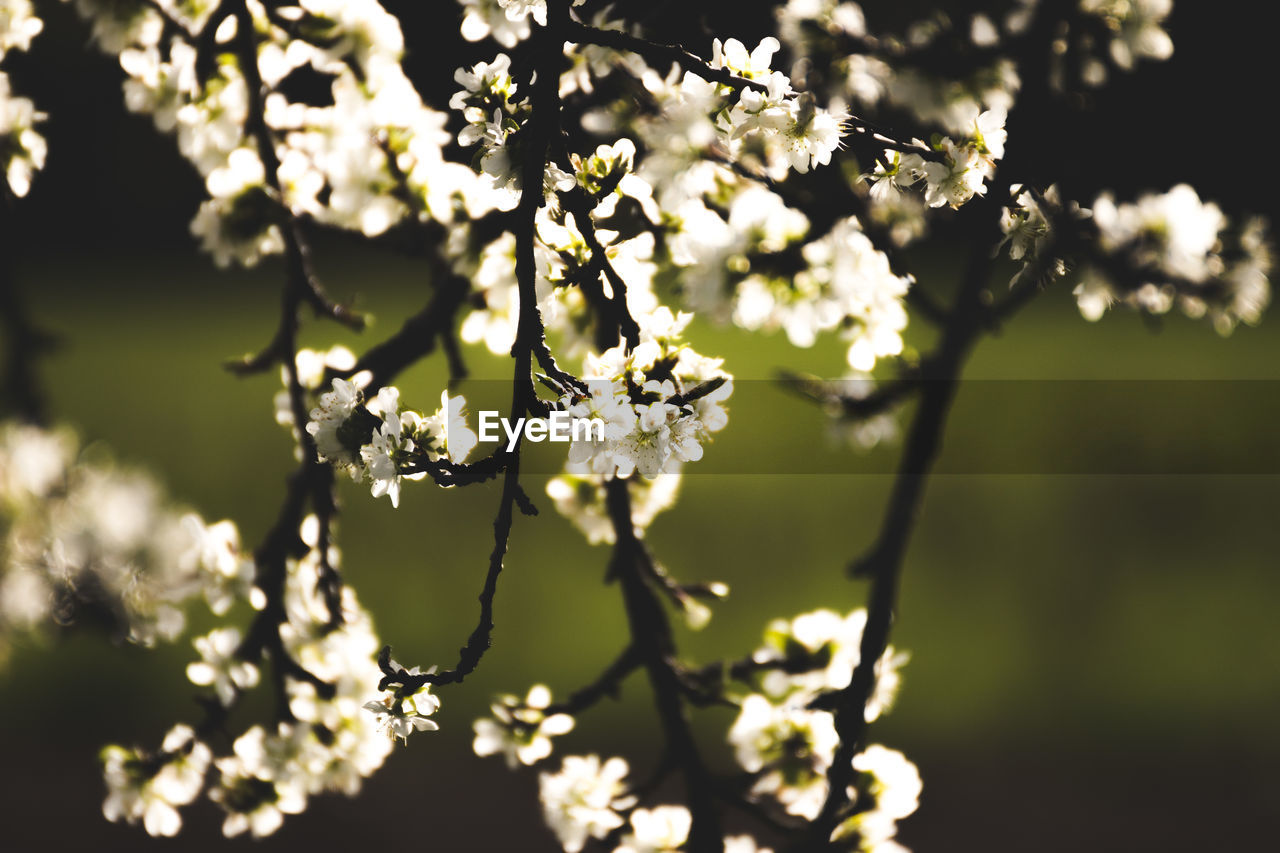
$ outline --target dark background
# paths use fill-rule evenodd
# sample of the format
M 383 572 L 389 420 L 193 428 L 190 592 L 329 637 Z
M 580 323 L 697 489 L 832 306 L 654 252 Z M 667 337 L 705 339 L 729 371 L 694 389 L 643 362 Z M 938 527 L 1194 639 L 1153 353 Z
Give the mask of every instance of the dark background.
M 1169 63 L 1140 62 L 1136 73 L 1115 75 L 1083 111 L 1068 111 L 1059 103 L 1035 106 L 1055 120 L 1055 132 L 1035 139 L 1033 159 L 1054 163 L 1056 173 L 1089 200 L 1095 190 L 1110 186 L 1122 197 L 1186 180 L 1231 212 L 1274 210 L 1275 170 L 1267 167 L 1268 92 L 1275 82 L 1274 45 L 1253 4 L 1243 0 L 1208 1 L 1178 2 L 1168 23 L 1176 49 Z M 203 187 L 170 140 L 154 132 L 149 118 L 126 113 L 119 86 L 122 75 L 113 60 L 87 47 L 87 32 L 68 3 L 41 4 L 47 27 L 28 56 L 15 53 L 7 60 L 16 92 L 29 96 L 49 115 L 50 165 L 39 177 L 40 189 L 24 202 L 16 229 L 20 245 L 53 246 L 70 252 L 92 248 L 153 251 L 159 246 L 189 248 L 187 226 Z M 463 43 L 453 26 L 454 6 L 446 1 L 390 0 L 385 5 L 402 18 L 408 47 L 406 66 L 428 103 L 443 110 L 456 87 L 451 74 L 457 66 L 493 56 L 496 45 Z M 711 37 L 736 37 L 752 46 L 771 29 L 771 3 L 724 3 L 624 0 L 613 5 L 630 20 L 643 21 L 655 38 L 682 42 L 696 51 L 709 53 Z M 863 4 L 870 29 L 896 29 L 937 6 L 919 0 Z M 999 8 L 999 3 L 945 3 L 954 20 L 967 20 L 964 10 Z M 1009 156 L 1017 156 L 1015 138 Z
M 1139 408 L 1107 421 L 1080 423 L 1078 403 L 1045 380 L 1227 381 L 1280 379 L 1276 319 L 1221 340 L 1205 325 L 1172 317 L 1156 329 L 1123 312 L 1086 325 L 1060 287 L 977 351 L 968 378 L 1036 381 L 1037 413 L 991 409 L 988 396 L 961 392 L 941 466 L 963 472 L 975 453 L 1017 445 L 1044 468 L 998 475 L 955 473 L 934 479 L 907 564 L 895 643 L 914 652 L 898 708 L 873 734 L 918 762 L 925 782 L 921 811 L 902 825 L 901 840 L 916 850 L 1172 850 L 1265 849 L 1277 818 L 1280 701 L 1275 467 L 1254 475 L 1206 464 L 1198 476 L 1107 474 L 1104 466 L 1048 477 L 1060 457 L 1089 459 L 1155 442 L 1178 459 L 1216 458 L 1217 447 L 1274 447 L 1274 383 L 1260 383 L 1206 423 Z M 87 49 L 87 32 L 63 3 L 41 4 L 47 25 L 30 56 L 6 60 L 17 90 L 49 113 L 50 160 L 3 240 L 39 321 L 65 340 L 43 371 L 54 412 L 129 461 L 161 472 L 175 496 L 212 519 L 234 517 L 252 544 L 273 516 L 290 462 L 288 439 L 270 420 L 275 377 L 238 381 L 219 370 L 221 360 L 259 347 L 273 329 L 279 268 L 217 274 L 194 250 L 186 228 L 201 195 L 197 177 L 147 119 L 125 113 L 114 62 Z M 544 499 L 542 518 L 518 521 L 499 597 L 496 645 L 475 678 L 445 694 L 439 734 L 414 736 L 355 800 L 326 796 L 260 847 L 275 850 L 397 844 L 440 850 L 554 850 L 537 814 L 535 775 L 470 757 L 469 725 L 492 693 L 546 681 L 560 695 L 585 682 L 621 648 L 623 616 L 615 588 L 599 585 L 607 551 L 588 547 Z M 1060 131 L 1025 142 L 1080 188 L 1113 186 L 1121 197 L 1189 180 L 1230 214 L 1275 208 L 1265 121 L 1275 77 L 1272 40 L 1247 3 L 1183 2 L 1170 20 L 1175 56 L 1114 79 L 1081 114 L 1046 105 Z M 154 745 L 171 723 L 197 715 L 181 672 L 192 654 L 185 640 L 154 653 L 105 646 L 89 632 L 19 649 L 0 679 L 0 847 L 23 852 L 50 849 L 222 848 L 215 807 L 193 807 L 177 842 L 149 842 L 140 829 L 106 824 L 95 754 L 105 741 Z M 755 646 L 766 621 L 827 605 L 844 611 L 861 604 L 864 588 L 841 579 L 841 566 L 870 542 L 881 517 L 895 446 L 867 455 L 864 472 L 795 476 L 691 475 L 677 509 L 656 521 L 649 539 L 677 578 L 727 580 L 734 592 L 705 632 L 681 639 L 697 661 L 738 654 Z M 399 511 L 347 484 L 342 534 L 348 578 L 403 662 L 447 664 L 471 627 L 498 491 L 409 487 Z M 379 339 L 427 299 L 430 275 L 423 264 L 335 241 L 319 253 L 320 270 L 335 295 L 354 298 L 380 320 L 363 340 L 311 323 L 307 344 Z M 485 46 L 456 50 L 454 4 L 402 1 L 411 72 L 433 106 L 445 105 L 454 66 L 495 52 Z M 753 43 L 765 29 L 767 4 L 625 3 L 660 36 L 707 50 L 707 31 Z M 657 736 L 644 683 L 633 681 L 621 701 L 583 715 L 565 750 L 625 754 L 642 774 Z M 741 378 L 767 379 L 778 364 L 831 373 L 843 362 L 837 344 L 795 353 L 781 340 L 698 326 L 691 337 Z M 722 448 L 781 445 L 779 454 L 823 445 L 819 413 L 797 403 L 781 414 L 743 391 Z M 443 384 L 443 367 L 430 363 L 400 382 L 408 404 L 426 407 Z M 732 715 L 710 710 L 696 719 L 718 767 L 730 763 L 722 737 Z M 957 257 L 946 249 L 919 260 L 923 286 L 946 288 Z M 871 26 L 902 19 L 925 3 L 864 4 Z M 469 352 L 477 376 L 504 376 L 500 361 Z M 263 708 L 248 707 L 236 722 L 248 725 Z

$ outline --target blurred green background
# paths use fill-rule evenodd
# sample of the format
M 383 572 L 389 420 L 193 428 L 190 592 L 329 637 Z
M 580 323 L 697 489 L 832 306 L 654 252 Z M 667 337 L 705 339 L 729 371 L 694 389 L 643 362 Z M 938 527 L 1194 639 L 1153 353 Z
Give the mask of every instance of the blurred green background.
M 921 810 L 901 830 L 902 841 L 920 850 L 1224 849 L 1268 837 L 1280 791 L 1275 714 L 1280 705 L 1276 504 L 1280 489 L 1273 462 L 1259 474 L 1106 475 L 1083 463 L 1079 474 L 943 474 L 933 479 L 908 559 L 894 643 L 913 654 L 897 710 L 874 728 L 874 739 L 903 750 L 919 764 L 925 781 Z M 275 375 L 239 381 L 218 366 L 270 337 L 279 269 L 220 275 L 192 256 L 103 254 L 23 262 L 35 317 L 64 336 L 64 345 L 42 370 L 55 413 L 112 447 L 120 459 L 159 471 L 174 496 L 212 519 L 232 517 L 252 544 L 274 515 L 290 464 L 289 439 L 271 420 Z M 618 590 L 601 584 L 608 549 L 589 547 L 544 497 L 537 519 L 518 518 L 498 596 L 495 644 L 475 677 L 443 692 L 442 732 L 412 738 L 354 801 L 325 797 L 263 844 L 264 850 L 393 842 L 443 850 L 555 849 L 537 814 L 535 772 L 508 773 L 500 761 L 470 756 L 470 724 L 494 693 L 545 681 L 560 695 L 590 680 L 625 643 Z M 754 649 L 767 620 L 824 606 L 845 610 L 860 605 L 866 588 L 843 578 L 842 566 L 869 543 L 879 523 L 898 444 L 850 458 L 847 475 L 688 475 L 677 509 L 659 517 L 648 536 L 659 558 L 682 580 L 725 580 L 734 591 L 704 632 L 682 636 L 682 647 L 698 662 Z M 197 717 L 183 670 L 193 653 L 186 640 L 150 653 L 74 632 L 54 642 L 20 649 L 0 679 L 1 822 L 8 851 L 74 847 L 129 850 L 151 844 L 139 829 L 105 824 L 95 752 L 106 741 L 154 745 L 172 722 Z M 473 625 L 498 495 L 496 484 L 449 490 L 409 483 L 399 510 L 345 482 L 341 531 L 346 575 L 401 662 L 448 665 Z M 976 352 L 969 379 L 1280 380 L 1276 318 L 1221 340 L 1205 325 L 1171 317 L 1157 332 L 1125 312 L 1087 325 L 1062 287 L 1047 294 Z M 1240 446 L 1273 447 L 1277 402 L 1273 382 L 1250 382 L 1234 408 L 1179 420 L 1131 406 L 1124 417 L 1080 423 L 1080 393 L 1052 394 L 1053 384 L 1024 382 L 1037 398 L 1035 421 L 961 388 L 941 469 L 1016 444 L 1028 458 L 1090 460 L 1157 439 L 1170 459 L 1224 459 L 1224 470 L 1238 470 Z M 321 253 L 319 265 L 332 290 L 375 314 L 368 341 L 392 332 L 430 293 L 425 266 L 389 256 L 345 251 Z M 707 454 L 829 454 L 822 414 L 801 400 L 752 388 L 732 401 L 730 428 Z M 625 754 L 640 773 L 653 759 L 657 734 L 645 683 L 629 680 L 622 699 L 583 715 L 563 749 Z M 833 341 L 798 353 L 782 339 L 696 325 L 690 338 L 743 379 L 768 378 L 780 364 L 837 373 L 842 353 Z M 445 380 L 437 361 L 412 370 L 399 384 L 407 404 L 430 408 Z M 193 807 L 175 849 L 220 848 L 216 808 Z M 727 712 L 711 709 L 695 716 L 714 762 L 728 767 Z M 478 380 L 506 375 L 506 363 L 471 349 L 468 360 Z M 311 323 L 305 342 L 359 341 L 351 334 Z M 951 274 L 943 254 L 926 274 L 944 282 Z M 433 827 L 425 836 L 403 829 L 404 822 Z M 540 499 L 545 477 L 534 477 L 528 491 Z

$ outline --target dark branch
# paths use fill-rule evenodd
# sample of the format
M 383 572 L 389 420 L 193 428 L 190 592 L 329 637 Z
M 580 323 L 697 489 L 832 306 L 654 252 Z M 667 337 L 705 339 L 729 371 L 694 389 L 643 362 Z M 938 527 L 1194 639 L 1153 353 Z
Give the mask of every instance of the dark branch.
M 670 624 L 660 601 L 648 584 L 654 570 L 647 552 L 636 535 L 632 517 L 628 481 L 616 478 L 605 483 L 606 502 L 615 532 L 616 539 L 610 573 L 618 579 L 621 587 L 633 644 L 648 673 L 665 738 L 667 752 L 678 765 L 684 778 L 686 795 L 693 820 L 688 843 L 691 853 L 718 853 L 724 849 L 719 811 L 715 801 L 714 781 L 699 752 L 684 706 L 685 688 L 675 666 L 676 650 Z
M 703 79 L 730 87 L 736 90 L 748 88 L 763 92 L 767 91 L 767 86 L 763 83 L 738 76 L 726 68 L 714 68 L 704 60 L 678 45 L 654 42 L 619 31 L 598 29 L 570 20 L 565 33 L 567 40 L 579 44 L 591 44 L 637 54 L 652 63 L 668 62 L 677 65 Z
M 549 715 L 557 713 L 576 714 L 593 706 L 604 698 L 617 698 L 621 689 L 621 684 L 628 676 L 642 665 L 642 660 L 634 645 L 629 645 L 601 674 L 595 681 L 574 692 L 563 702 L 556 703 L 545 709 L 545 714 Z

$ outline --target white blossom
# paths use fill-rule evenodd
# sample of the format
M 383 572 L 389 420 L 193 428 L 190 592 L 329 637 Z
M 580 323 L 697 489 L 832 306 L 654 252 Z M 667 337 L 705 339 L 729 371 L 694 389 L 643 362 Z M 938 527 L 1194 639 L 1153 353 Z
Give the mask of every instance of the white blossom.
M 578 853 L 589 838 L 602 839 L 611 831 L 623 825 L 625 821 L 618 812 L 634 805 L 634 798 L 627 796 L 624 780 L 628 772 L 628 765 L 621 757 L 610 758 L 602 764 L 598 755 L 564 757 L 559 773 L 542 772 L 539 776 L 539 790 L 545 819 L 567 853 Z
M 825 711 L 808 710 L 801 705 L 774 705 L 763 695 L 751 694 L 742 701 L 740 713 L 729 732 L 729 739 L 739 763 L 747 772 L 761 774 L 752 789 L 753 793 L 772 795 L 790 813 L 810 819 L 816 818 L 824 801 L 827 787 L 825 777 L 839 742 L 832 715 Z
M 509 768 L 514 769 L 520 765 L 533 765 L 548 757 L 552 750 L 551 737 L 562 735 L 573 729 L 574 717 L 563 713 L 545 714 L 551 702 L 551 691 L 544 685 L 533 685 L 524 701 L 512 695 L 502 695 L 490 706 L 493 718 L 478 718 L 473 725 L 475 736 L 472 748 L 478 756 L 503 755 Z
M 1080 0 L 1081 11 L 1100 17 L 1112 32 L 1110 51 L 1115 63 L 1124 70 L 1131 70 L 1139 59 L 1166 60 L 1173 54 L 1173 42 L 1161 26 L 1172 10 L 1172 0 Z
M 518 42 L 528 37 L 531 29 L 527 15 L 508 16 L 506 6 L 499 0 L 461 0 L 465 10 L 460 32 L 467 41 L 478 41 L 489 36 L 506 48 L 514 47 Z
M 614 853 L 673 853 L 680 850 L 687 840 L 692 824 L 692 818 L 688 809 L 682 806 L 663 805 L 652 809 L 637 808 L 631 813 L 630 820 L 632 831 L 623 836 L 621 845 L 615 849 Z
M 320 396 L 319 406 L 310 412 L 311 419 L 306 426 L 306 430 L 315 440 L 317 452 L 325 459 L 340 465 L 355 465 L 356 455 L 340 433 L 363 400 L 363 393 L 351 381 L 335 377 L 332 382 L 332 390 Z
M 430 692 L 431 683 L 424 683 L 411 693 L 399 689 L 378 700 L 365 703 L 364 708 L 374 714 L 380 727 L 393 739 L 398 738 L 406 743 L 409 735 L 416 731 L 438 731 L 439 725 L 429 718 L 441 707 L 439 698 Z M 410 676 L 420 674 L 417 667 L 404 671 Z M 392 662 L 393 668 L 402 669 Z
M 241 632 L 233 626 L 214 630 L 205 636 L 196 638 L 193 642 L 202 659 L 187 666 L 187 678 L 194 684 L 202 686 L 213 686 L 222 706 L 229 706 L 241 690 L 251 688 L 257 684 L 259 676 L 257 668 L 251 663 L 239 659 L 237 653 L 241 639 Z
M 43 22 L 34 13 L 30 0 L 0 0 L 0 62 L 4 59 L 6 52 L 10 50 L 25 51 L 29 50 L 32 39 L 43 30 Z
M 853 816 L 844 821 L 832 834 L 833 840 L 855 836 L 860 840 L 859 849 L 880 852 L 903 849 L 892 840 L 896 833 L 898 821 L 916 812 L 922 787 L 918 769 L 902 753 L 873 743 L 851 760 L 860 779 L 848 792 L 856 810 Z
M 194 738 L 194 733 L 188 726 L 177 726 L 166 735 L 162 753 L 153 756 L 115 746 L 108 746 L 100 753 L 109 794 L 103 804 L 104 817 L 115 823 L 122 819 L 135 824 L 140 818 L 146 830 L 152 836 L 174 836 L 181 828 L 182 822 L 177 807 L 190 803 L 200 791 L 211 754 L 209 747 Z
M 26 196 L 30 189 L 34 173 L 43 168 L 47 154 L 47 145 L 40 133 L 35 130 L 35 125 L 45 119 L 45 115 L 37 110 L 30 99 L 11 95 L 9 77 L 0 70 L 0 144 L 0 154 L 7 155 L 7 160 L 0 160 L 0 166 L 10 190 L 19 198 Z

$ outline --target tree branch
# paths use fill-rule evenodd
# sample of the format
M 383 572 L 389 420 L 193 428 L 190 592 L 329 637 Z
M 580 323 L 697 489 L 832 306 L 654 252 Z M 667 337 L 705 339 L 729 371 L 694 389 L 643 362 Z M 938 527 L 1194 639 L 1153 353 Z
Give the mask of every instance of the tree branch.
M 762 92 L 767 92 L 767 86 L 763 83 L 738 76 L 726 68 L 714 68 L 704 60 L 679 45 L 654 42 L 621 31 L 600 29 L 588 26 L 576 21 L 569 21 L 565 33 L 567 40 L 579 44 L 590 44 L 636 54 L 653 63 L 667 62 L 675 64 L 705 80 L 721 84 L 736 90 L 749 88 Z
M 645 579 L 651 568 L 647 551 L 635 534 L 628 481 L 615 478 L 605 483 L 606 501 L 616 537 L 610 572 L 620 582 L 633 644 L 647 671 L 667 744 L 667 750 L 682 771 L 689 808 L 693 818 L 689 839 L 690 853 L 721 853 L 723 845 L 719 811 L 715 802 L 714 781 L 699 752 L 684 708 L 684 688 L 674 664 L 676 650 L 670 624 L 659 600 Z
M 577 714 L 593 706 L 603 698 L 615 698 L 619 695 L 621 684 L 628 676 L 642 665 L 642 659 L 634 644 L 627 647 L 601 674 L 596 680 L 574 692 L 564 701 L 551 705 L 543 711 L 548 716 L 558 713 Z

